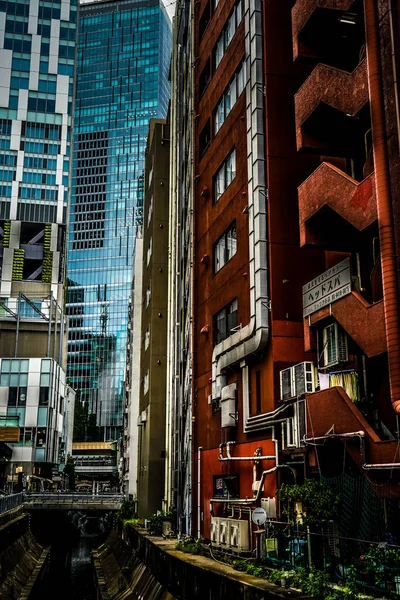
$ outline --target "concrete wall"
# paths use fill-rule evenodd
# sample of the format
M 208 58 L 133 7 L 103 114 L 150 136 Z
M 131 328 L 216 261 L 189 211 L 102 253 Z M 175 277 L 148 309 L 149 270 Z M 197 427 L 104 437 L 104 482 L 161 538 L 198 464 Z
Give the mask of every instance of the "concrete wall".
M 138 513 L 143 517 L 150 516 L 162 508 L 162 500 L 164 495 L 165 442 L 166 363 L 167 345 L 168 233 L 169 196 L 169 127 L 161 120 L 152 120 L 146 155 L 145 170 L 145 188 L 143 242 L 143 277 L 142 284 L 143 300 L 140 363 L 141 380 L 139 412 L 146 415 L 140 427 L 139 438 Z

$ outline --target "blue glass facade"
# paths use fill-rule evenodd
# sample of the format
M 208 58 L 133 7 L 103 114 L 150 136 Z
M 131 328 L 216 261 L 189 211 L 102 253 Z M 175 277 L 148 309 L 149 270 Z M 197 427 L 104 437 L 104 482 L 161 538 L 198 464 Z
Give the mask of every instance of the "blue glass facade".
M 150 117 L 166 117 L 170 90 L 168 76 L 171 47 L 171 31 L 169 19 L 162 4 L 154 0 L 136 2 L 129 0 L 80 5 L 73 153 L 72 187 L 69 230 L 67 311 L 69 315 L 68 374 L 70 383 L 89 412 L 94 414 L 103 439 L 114 439 L 119 436 L 122 423 L 124 371 L 125 367 L 129 296 L 132 276 L 132 256 L 136 231 L 142 220 L 144 155 Z

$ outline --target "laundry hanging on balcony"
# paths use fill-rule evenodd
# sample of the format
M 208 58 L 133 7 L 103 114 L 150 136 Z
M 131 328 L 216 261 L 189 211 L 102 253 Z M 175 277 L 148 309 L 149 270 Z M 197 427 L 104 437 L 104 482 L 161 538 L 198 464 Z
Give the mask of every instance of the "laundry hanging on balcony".
M 344 372 L 339 372 L 329 373 L 329 387 L 341 386 L 352 401 L 355 403 L 360 401 L 360 395 L 357 372 L 353 371 L 346 371 Z

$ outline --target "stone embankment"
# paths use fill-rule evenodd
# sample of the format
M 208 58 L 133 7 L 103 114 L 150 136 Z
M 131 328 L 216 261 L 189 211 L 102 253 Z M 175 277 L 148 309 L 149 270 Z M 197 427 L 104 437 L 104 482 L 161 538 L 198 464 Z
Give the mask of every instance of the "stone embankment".
M 98 589 L 97 600 L 135 600 L 139 598 L 157 600 L 218 600 L 231 598 L 237 600 L 262 600 L 292 598 L 298 600 L 305 600 L 307 597 L 292 590 L 286 590 L 261 579 L 239 572 L 224 564 L 203 556 L 187 554 L 175 549 L 176 541 L 149 536 L 145 530 L 127 525 L 123 532 L 114 531 L 106 543 L 93 553 L 94 570 Z
M 29 516 L 23 512 L 22 506 L 3 514 L 0 519 L 0 600 L 27 600 L 30 596 L 46 567 L 49 549 L 41 547 L 33 537 L 29 528 Z

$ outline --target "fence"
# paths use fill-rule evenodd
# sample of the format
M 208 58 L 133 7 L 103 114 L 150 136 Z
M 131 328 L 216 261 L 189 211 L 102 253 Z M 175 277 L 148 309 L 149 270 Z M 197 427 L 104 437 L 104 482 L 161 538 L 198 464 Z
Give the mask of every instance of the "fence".
M 360 591 L 372 595 L 389 595 L 394 598 L 400 598 L 400 546 L 393 543 L 372 541 L 340 536 L 334 523 L 328 523 L 318 531 L 309 531 L 299 526 L 294 527 L 286 523 L 268 521 L 265 527 L 265 540 L 263 558 L 268 565 L 295 571 L 301 568 L 308 568 L 312 566 L 329 574 L 332 582 L 342 586 L 350 581 L 356 584 Z M 389 542 L 393 540 L 388 536 Z
M 16 493 L 18 494 L 13 494 L 5 496 L 0 496 L 0 514 L 5 512 L 11 509 L 15 508 L 23 503 L 23 493 Z

